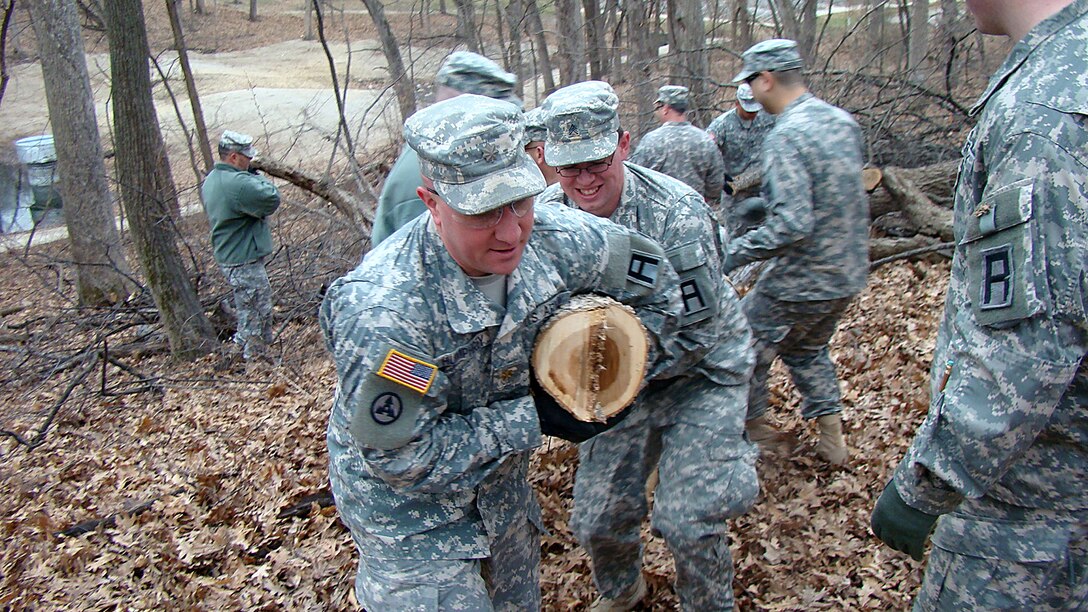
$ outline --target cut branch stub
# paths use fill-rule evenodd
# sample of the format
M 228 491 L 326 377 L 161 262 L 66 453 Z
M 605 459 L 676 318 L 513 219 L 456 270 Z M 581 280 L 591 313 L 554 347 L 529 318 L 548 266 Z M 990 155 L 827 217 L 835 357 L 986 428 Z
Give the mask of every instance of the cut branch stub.
M 574 298 L 553 316 L 537 338 L 532 357 L 533 372 L 540 384 L 557 403 L 579 420 L 585 422 L 603 422 L 629 405 L 637 395 L 644 376 L 649 349 L 649 339 L 644 327 L 632 309 L 605 296 L 585 295 Z

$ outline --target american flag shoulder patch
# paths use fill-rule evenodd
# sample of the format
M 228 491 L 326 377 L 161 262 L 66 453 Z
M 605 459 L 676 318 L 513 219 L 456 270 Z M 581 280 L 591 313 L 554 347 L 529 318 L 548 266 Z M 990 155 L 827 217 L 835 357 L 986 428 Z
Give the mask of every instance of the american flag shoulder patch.
M 378 376 L 410 388 L 424 394 L 428 391 L 437 372 L 437 366 L 422 361 L 394 349 L 390 349 L 376 373 Z

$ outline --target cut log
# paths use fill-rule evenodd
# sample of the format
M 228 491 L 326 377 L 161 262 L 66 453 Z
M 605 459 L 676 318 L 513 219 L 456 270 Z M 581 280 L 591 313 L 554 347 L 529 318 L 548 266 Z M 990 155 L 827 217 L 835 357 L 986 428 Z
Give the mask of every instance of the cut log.
M 873 192 L 881 183 L 882 179 L 882 172 L 879 168 L 871 167 L 862 169 L 862 180 L 865 191 L 869 193 Z
M 576 297 L 554 315 L 537 337 L 532 357 L 534 374 L 542 387 L 564 409 L 582 422 L 603 422 L 629 405 L 638 394 L 645 373 L 650 344 L 646 330 L 632 309 L 605 296 L 586 295 Z
M 902 210 L 921 233 L 939 237 L 945 241 L 953 240 L 952 220 L 953 215 L 950 210 L 937 206 L 924 192 L 898 170 L 893 168 L 885 169 L 882 183 L 887 191 L 899 202 Z
M 957 159 L 917 168 L 885 168 L 883 172 L 894 171 L 901 178 L 910 182 L 940 208 L 951 209 L 959 163 Z M 870 212 L 873 219 L 892 211 L 901 210 L 901 205 L 887 189 L 882 179 L 880 186 L 870 195 Z

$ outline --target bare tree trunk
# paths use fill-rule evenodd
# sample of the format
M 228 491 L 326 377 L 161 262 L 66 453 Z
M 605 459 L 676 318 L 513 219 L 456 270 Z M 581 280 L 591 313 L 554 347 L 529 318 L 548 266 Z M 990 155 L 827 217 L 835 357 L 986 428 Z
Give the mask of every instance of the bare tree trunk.
M 651 18 L 653 5 L 635 0 L 624 0 L 631 52 L 628 61 L 627 80 L 634 91 L 643 91 L 653 86 L 651 68 L 657 57 L 657 48 L 653 41 L 656 26 Z M 626 127 L 634 134 L 640 136 L 653 127 L 652 96 L 638 95 L 636 99 L 636 116 L 639 120 L 635 126 Z
M 78 300 L 83 305 L 117 304 L 125 300 L 131 292 L 130 272 L 115 221 L 98 130 L 92 91 L 83 50 L 78 14 L 73 0 L 36 0 L 28 5 L 39 48 L 50 119 L 53 129 L 60 176 L 60 191 L 64 202 L 63 209 L 76 270 Z
M 193 4 L 193 11 L 195 14 L 202 15 L 206 14 L 205 0 L 196 0 Z
M 313 40 L 313 19 L 314 5 L 308 0 L 304 1 L 306 6 L 305 13 L 305 29 L 304 40 Z
M 210 146 L 210 143 L 195 82 L 189 61 L 181 23 L 178 13 L 176 3 L 180 0 L 166 0 L 166 4 L 178 54 L 194 119 L 197 138 L 204 162 L 204 173 L 209 172 L 215 163 Z
M 745 50 L 753 44 L 752 17 L 748 4 L 748 0 L 733 0 L 732 18 L 733 22 L 732 38 L 735 42 L 735 45 L 738 50 Z
M 7 68 L 7 50 L 8 34 L 15 7 L 15 0 L 4 0 L 3 5 L 3 16 L 0 22 L 0 101 L 2 101 L 5 90 L 10 78 Z
M 920 68 L 929 50 L 929 26 L 928 22 L 929 8 L 929 0 L 913 0 L 911 7 L 908 46 L 908 78 L 914 82 L 921 82 L 924 78 L 924 73 Z
M 257 0 L 250 0 L 249 7 L 249 15 L 248 17 L 249 21 L 253 22 L 257 21 Z
M 886 7 L 888 0 L 869 0 L 869 11 L 870 17 L 868 33 L 869 40 L 869 44 L 871 51 L 876 57 L 878 70 L 883 68 L 883 64 L 884 52 L 883 51 L 887 16 Z
M 783 36 L 795 40 L 799 40 L 801 36 L 801 27 L 800 20 L 793 2 L 793 0 L 771 0 L 771 7 L 779 27 Z
M 585 17 L 587 52 L 590 68 L 590 77 L 595 80 L 602 80 L 607 70 L 604 44 L 605 38 L 604 31 L 605 17 L 602 13 L 599 0 L 582 0 Z
M 526 0 L 526 15 L 530 31 L 534 41 L 535 53 L 540 72 L 543 76 L 545 93 L 550 93 L 556 89 L 551 60 L 541 16 L 536 0 Z
M 557 53 L 560 73 L 560 86 L 566 86 L 584 80 L 586 75 L 585 38 L 583 30 L 584 24 L 581 4 L 575 0 L 555 0 L 557 28 L 559 35 L 558 49 Z
M 689 119 L 696 123 L 700 122 L 702 109 L 708 105 L 704 91 L 709 69 L 705 51 L 705 28 L 701 0 L 667 0 L 668 14 L 671 75 L 669 83 L 687 86 L 690 91 Z
M 174 187 L 168 172 L 164 172 L 160 162 L 165 159 L 165 151 L 154 107 L 148 67 L 149 51 L 141 0 L 111 0 L 104 4 L 110 55 L 117 172 L 122 201 L 132 232 L 136 252 L 174 355 L 185 358 L 194 358 L 211 351 L 217 344 L 214 330 L 202 310 L 176 245 L 177 231 L 170 214 L 169 202 L 177 202 Z
M 384 4 L 379 0 L 362 0 L 372 18 L 380 37 L 383 52 L 389 66 L 390 77 L 397 96 L 402 119 L 406 119 L 415 113 L 417 107 L 414 85 L 407 73 L 400 52 L 398 43 L 390 25 L 384 14 Z M 314 10 L 321 10 L 316 5 Z M 320 0 L 312 0 L 316 3 Z
M 473 0 L 455 0 L 458 13 L 458 38 L 468 47 L 470 51 L 477 53 L 482 53 L 482 45 L 476 27 L 476 21 Z
M 508 69 L 518 77 L 515 86 L 515 91 L 518 96 L 524 98 L 524 82 L 527 77 L 522 50 L 522 36 L 527 34 L 525 9 L 522 0 L 510 0 L 504 11 L 501 6 L 501 0 L 496 0 L 496 7 L 499 13 L 499 22 L 505 20 L 508 26 L 510 39 L 506 47 L 506 51 Z

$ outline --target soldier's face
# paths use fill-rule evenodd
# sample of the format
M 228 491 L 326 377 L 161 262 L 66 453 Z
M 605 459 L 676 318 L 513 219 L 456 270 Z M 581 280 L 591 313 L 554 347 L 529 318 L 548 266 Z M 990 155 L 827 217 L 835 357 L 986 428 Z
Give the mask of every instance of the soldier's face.
M 507 207 L 496 226 L 483 228 L 467 223 L 466 216 L 455 211 L 444 202 L 441 197 L 425 188 L 420 188 L 417 193 L 427 206 L 439 234 L 449 253 L 467 275 L 482 276 L 490 274 L 510 274 L 517 268 L 531 233 L 534 215 L 531 206 L 532 198 L 526 198 L 529 210 L 519 218 Z
M 620 138 L 611 163 L 603 172 L 594 174 L 584 170 L 574 177 L 559 176 L 559 182 L 564 192 L 582 210 L 599 217 L 608 218 L 618 207 L 624 186 L 625 172 L 623 162 L 629 155 L 630 133 L 625 131 Z M 589 166 L 605 160 L 595 160 L 584 164 L 577 164 L 571 167 Z
M 980 32 L 984 34 L 998 35 L 1009 34 L 1003 23 L 1004 15 L 1007 11 L 1007 0 L 966 0 L 967 8 L 972 15 Z M 1013 0 L 1018 3 L 1024 0 Z

